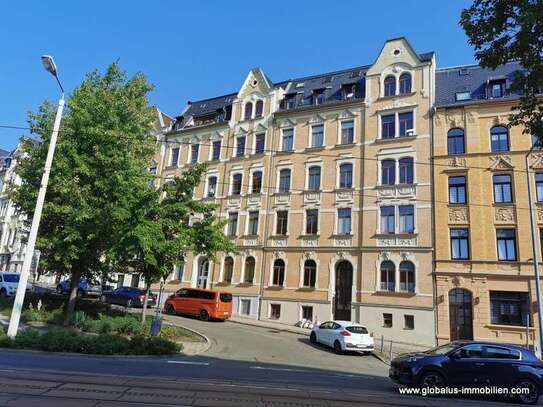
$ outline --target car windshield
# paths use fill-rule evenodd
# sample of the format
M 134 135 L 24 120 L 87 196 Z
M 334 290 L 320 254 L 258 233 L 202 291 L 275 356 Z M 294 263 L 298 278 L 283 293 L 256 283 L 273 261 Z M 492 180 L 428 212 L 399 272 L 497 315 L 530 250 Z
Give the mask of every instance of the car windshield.
M 3 277 L 5 282 L 10 283 L 18 283 L 19 281 L 20 275 L 18 274 L 4 274 Z
M 442 355 L 446 354 L 451 351 L 458 348 L 458 344 L 449 343 L 449 344 L 444 345 L 433 348 L 423 352 L 431 355 Z

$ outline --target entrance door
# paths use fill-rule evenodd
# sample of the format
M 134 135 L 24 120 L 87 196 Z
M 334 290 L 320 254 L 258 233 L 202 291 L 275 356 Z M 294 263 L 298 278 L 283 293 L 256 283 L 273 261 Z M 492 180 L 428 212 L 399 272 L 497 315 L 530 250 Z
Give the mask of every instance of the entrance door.
M 334 320 L 342 320 L 351 321 L 351 315 L 352 290 L 353 280 L 353 269 L 351 263 L 347 261 L 343 261 L 336 265 L 336 271 L 335 275 L 336 279 L 335 284 L 334 313 Z
M 198 272 L 197 287 L 200 288 L 205 289 L 207 288 L 207 284 L 209 272 L 209 263 L 207 259 L 202 259 L 204 260 L 201 260 L 198 268 Z
M 463 289 L 457 288 L 451 290 L 449 293 L 449 309 L 450 331 L 450 340 L 473 340 L 472 310 L 472 296 L 470 291 Z

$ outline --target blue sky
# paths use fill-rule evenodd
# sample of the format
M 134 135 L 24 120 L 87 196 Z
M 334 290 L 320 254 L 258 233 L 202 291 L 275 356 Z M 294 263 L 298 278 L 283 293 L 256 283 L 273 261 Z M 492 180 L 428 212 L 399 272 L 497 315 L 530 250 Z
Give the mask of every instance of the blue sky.
M 128 73 L 144 72 L 155 86 L 149 101 L 169 114 L 176 115 L 188 101 L 220 95 L 238 90 L 250 69 L 259 65 L 274 82 L 291 78 L 372 63 L 387 38 L 406 36 L 418 52 L 436 51 L 438 67 L 473 63 L 473 51 L 458 23 L 460 11 L 472 1 L 397 0 L 384 3 L 352 0 L 320 1 L 275 0 L 271 2 L 237 1 L 186 1 L 164 0 L 160 1 L 120 0 L 67 1 L 19 0 L 4 3 L 0 15 L 1 60 L 0 67 L 0 125 L 26 126 L 27 111 L 34 111 L 43 99 L 58 99 L 57 83 L 41 68 L 40 55 L 47 53 L 55 57 L 64 86 L 69 91 L 79 84 L 85 73 L 96 68 L 103 71 L 108 64 L 117 59 Z M 12 149 L 25 131 L 0 129 L 0 148 Z

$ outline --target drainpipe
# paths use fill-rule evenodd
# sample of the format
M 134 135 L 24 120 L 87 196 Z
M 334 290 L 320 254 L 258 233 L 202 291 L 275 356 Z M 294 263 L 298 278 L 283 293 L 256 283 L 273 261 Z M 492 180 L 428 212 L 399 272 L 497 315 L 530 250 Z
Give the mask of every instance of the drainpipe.
M 438 307 L 437 278 L 436 273 L 437 265 L 435 244 L 436 242 L 436 211 L 435 207 L 436 203 L 435 191 L 434 160 L 434 119 L 436 112 L 436 108 L 433 106 L 430 111 L 430 172 L 431 170 L 430 179 L 431 188 L 432 220 L 432 231 L 431 235 L 432 243 L 431 241 L 432 251 L 432 262 L 433 268 L 432 272 L 434 319 L 434 337 L 435 345 L 438 345 Z

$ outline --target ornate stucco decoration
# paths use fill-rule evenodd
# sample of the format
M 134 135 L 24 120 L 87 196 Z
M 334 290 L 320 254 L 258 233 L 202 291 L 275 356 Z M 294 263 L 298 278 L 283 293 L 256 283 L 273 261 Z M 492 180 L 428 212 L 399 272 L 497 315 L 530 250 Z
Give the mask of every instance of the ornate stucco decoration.
M 319 114 L 316 114 L 312 116 L 308 122 L 310 124 L 320 124 L 325 122 L 326 118 Z
M 448 161 L 447 164 L 449 167 L 460 168 L 467 168 L 467 162 L 465 158 L 455 157 L 457 156 L 455 156 Z
M 289 118 L 285 119 L 283 119 L 278 121 L 278 126 L 281 128 L 285 128 L 292 127 L 296 125 L 296 121 L 293 120 Z
M 449 210 L 448 218 L 450 223 L 465 223 L 469 222 L 469 212 L 467 207 L 450 207 Z
M 533 169 L 537 169 L 538 170 L 543 169 L 543 154 L 539 153 L 533 153 L 531 156 L 532 164 L 529 166 Z
M 491 156 L 489 158 L 491 162 L 489 169 L 493 171 L 510 170 L 514 168 L 514 167 L 511 163 L 511 157 L 507 156 Z
M 355 117 L 355 114 L 351 111 L 347 109 L 343 111 L 338 115 L 338 119 L 342 120 L 345 119 L 350 119 Z
M 516 216 L 514 207 L 496 207 L 495 210 L 495 220 L 496 222 L 505 223 L 514 223 L 516 219 Z

